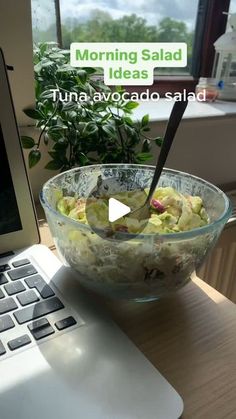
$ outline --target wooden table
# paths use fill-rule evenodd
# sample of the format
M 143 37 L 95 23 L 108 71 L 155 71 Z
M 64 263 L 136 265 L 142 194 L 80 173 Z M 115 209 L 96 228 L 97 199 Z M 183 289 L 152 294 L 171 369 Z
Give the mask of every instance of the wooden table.
M 150 303 L 144 303 L 140 304 L 127 302 L 117 302 L 102 300 L 106 305 L 111 315 L 124 331 L 137 346 L 175 388 L 183 398 L 185 406 L 183 419 L 236 419 L 236 309 L 235 305 L 196 276 L 192 282 L 179 291 L 173 297 Z M 42 243 L 55 250 L 47 225 L 44 220 L 40 220 L 40 228 Z

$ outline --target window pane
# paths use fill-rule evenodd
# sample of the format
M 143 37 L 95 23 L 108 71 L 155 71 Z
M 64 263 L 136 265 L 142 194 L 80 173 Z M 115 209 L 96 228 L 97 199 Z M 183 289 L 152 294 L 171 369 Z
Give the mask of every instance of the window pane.
M 230 5 L 229 13 L 236 13 L 236 0 L 231 0 Z
M 36 45 L 40 42 L 57 42 L 56 21 L 55 7 L 54 0 L 31 0 L 32 18 L 33 36 L 33 40 Z
M 158 74 L 189 74 L 191 66 L 192 48 L 198 5 L 198 0 L 129 0 L 60 0 L 63 47 L 68 49 L 71 42 L 183 42 L 187 42 L 188 46 L 188 64 L 187 68 L 176 68 L 158 69 Z M 37 23 L 37 38 L 34 34 L 35 41 L 44 40 L 56 40 L 51 38 L 51 34 L 55 34 L 55 21 L 50 20 L 49 12 L 48 8 L 55 2 L 50 2 L 33 0 L 33 4 L 41 3 L 40 16 L 37 21 L 37 11 L 34 7 L 35 16 L 33 21 Z M 43 3 L 48 5 L 44 10 Z

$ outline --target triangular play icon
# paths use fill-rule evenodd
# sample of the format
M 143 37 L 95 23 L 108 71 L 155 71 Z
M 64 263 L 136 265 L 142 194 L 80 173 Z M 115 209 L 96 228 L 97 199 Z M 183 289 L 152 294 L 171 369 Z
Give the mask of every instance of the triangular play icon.
M 122 217 L 126 215 L 131 212 L 131 210 L 128 206 L 113 198 L 110 198 L 109 201 L 109 210 L 108 214 L 109 222 L 113 222 Z

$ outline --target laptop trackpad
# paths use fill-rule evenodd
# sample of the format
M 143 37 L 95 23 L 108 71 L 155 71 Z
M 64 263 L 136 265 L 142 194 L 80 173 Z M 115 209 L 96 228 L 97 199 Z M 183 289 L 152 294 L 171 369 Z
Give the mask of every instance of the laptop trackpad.
M 1 416 L 5 419 L 11 419 L 15 417 L 19 419 L 40 419 L 44 418 L 57 419 L 77 418 L 82 419 L 144 419 L 172 419 L 180 417 L 183 407 L 182 401 L 178 394 L 127 338 L 115 327 L 108 331 L 106 327 L 95 324 L 81 327 L 10 358 L 4 360 L 1 364 L 1 374 L 4 379 L 0 384 L 0 396 Z

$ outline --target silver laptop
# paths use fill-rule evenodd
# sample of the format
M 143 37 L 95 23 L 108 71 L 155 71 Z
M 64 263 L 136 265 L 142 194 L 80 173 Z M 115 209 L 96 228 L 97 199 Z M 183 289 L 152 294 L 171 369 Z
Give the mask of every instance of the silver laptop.
M 38 244 L 40 240 L 36 217 L 22 153 L 3 55 L 0 50 L 0 415 L 1 419 L 48 419 L 65 419 L 69 418 L 84 419 L 175 419 L 180 417 L 183 409 L 182 399 L 165 379 L 102 310 L 91 302 L 85 292 L 81 290 L 77 280 L 68 268 L 64 268 L 59 260 L 44 246 Z

